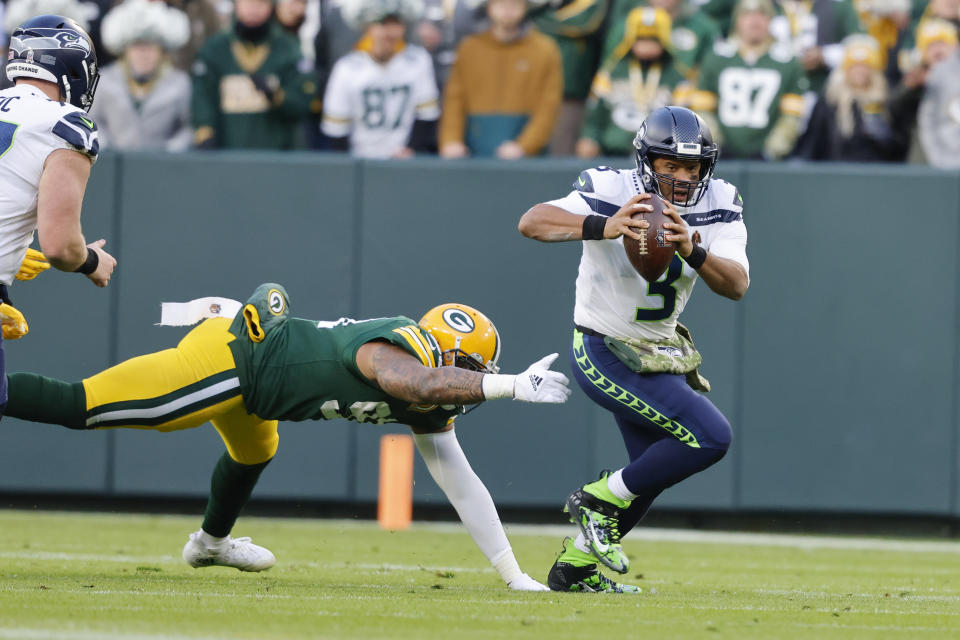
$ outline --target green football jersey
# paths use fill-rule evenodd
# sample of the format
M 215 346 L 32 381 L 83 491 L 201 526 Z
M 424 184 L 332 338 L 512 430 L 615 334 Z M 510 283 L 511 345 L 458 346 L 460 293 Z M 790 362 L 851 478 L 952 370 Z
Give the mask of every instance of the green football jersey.
M 731 41 L 718 42 L 704 60 L 698 83 L 698 102 L 705 103 L 704 110 L 715 111 L 721 127 L 723 153 L 726 157 L 743 158 L 759 157 L 763 151 L 765 139 L 782 113 L 800 117 L 803 112 L 803 94 L 808 85 L 803 69 L 787 47 L 775 44 L 753 63 L 745 60 Z M 707 101 L 703 95 L 711 96 Z
M 441 355 L 436 341 L 413 320 L 403 317 L 356 320 L 344 318 L 334 322 L 289 318 L 268 331 L 261 342 L 255 343 L 244 335 L 242 317 L 238 315 L 230 330 L 239 337 L 229 344 L 236 363 L 242 394 L 247 411 L 262 418 L 294 421 L 343 418 L 360 422 L 379 424 L 397 422 L 412 426 L 436 429 L 443 427 L 459 412 L 459 407 L 452 405 L 416 405 L 390 397 L 362 375 L 356 366 L 356 353 L 362 345 L 372 341 L 384 341 L 397 345 L 415 356 L 426 366 L 439 366 Z
M 604 155 L 628 155 L 633 153 L 633 139 L 648 114 L 658 108 L 673 104 L 674 90 L 684 79 L 672 64 L 656 64 L 645 67 L 631 56 L 622 60 L 611 70 L 598 73 L 587 108 L 584 122 L 583 137 L 596 141 L 600 146 Z

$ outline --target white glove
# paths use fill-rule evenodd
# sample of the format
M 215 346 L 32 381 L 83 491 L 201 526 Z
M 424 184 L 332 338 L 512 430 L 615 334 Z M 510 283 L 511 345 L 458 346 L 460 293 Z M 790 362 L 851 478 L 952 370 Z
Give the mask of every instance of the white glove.
M 568 387 L 569 381 L 564 374 L 548 369 L 557 358 L 559 354 L 553 353 L 532 364 L 523 372 L 517 375 L 485 374 L 481 383 L 485 399 L 504 398 L 512 398 L 526 402 L 545 403 L 564 403 L 572 393 Z
M 551 591 L 548 587 L 535 580 L 525 573 L 521 574 L 522 575 L 508 584 L 510 589 L 520 591 Z

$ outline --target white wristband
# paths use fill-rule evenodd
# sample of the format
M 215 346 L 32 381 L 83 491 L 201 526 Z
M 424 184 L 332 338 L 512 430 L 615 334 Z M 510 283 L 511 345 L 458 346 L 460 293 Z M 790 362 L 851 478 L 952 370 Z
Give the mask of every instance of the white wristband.
M 482 391 L 485 399 L 509 398 L 513 399 L 516 375 L 500 374 L 484 374 L 482 381 Z

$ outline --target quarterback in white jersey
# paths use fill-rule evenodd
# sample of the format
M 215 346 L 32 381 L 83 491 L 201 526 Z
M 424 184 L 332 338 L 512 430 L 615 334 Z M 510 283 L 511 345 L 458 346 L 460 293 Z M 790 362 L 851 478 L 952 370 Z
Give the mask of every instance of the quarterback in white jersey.
M 86 112 L 93 100 L 98 78 L 96 55 L 88 35 L 76 22 L 62 16 L 44 15 L 30 19 L 12 32 L 6 74 L 16 85 L 0 92 L 0 208 L 0 317 L 3 323 L 3 335 L 8 339 L 22 336 L 27 330 L 23 317 L 10 303 L 6 288 L 16 279 L 29 279 L 39 271 L 24 275 L 28 264 L 80 272 L 102 288 L 109 282 L 116 260 L 102 249 L 104 239 L 87 245 L 81 230 L 80 215 L 85 187 L 99 148 L 97 128 Z M 0 417 L 7 402 L 7 381 L 2 346 L 0 341 Z M 38 233 L 41 248 L 46 255 L 34 252 L 40 260 L 25 260 L 35 229 Z
M 368 158 L 406 157 L 435 145 L 436 123 L 440 115 L 438 90 L 431 58 L 424 48 L 404 42 L 405 25 L 401 16 L 387 3 L 381 6 L 382 15 L 373 15 L 358 49 L 347 54 L 335 63 L 326 87 L 323 104 L 322 132 L 334 141 L 334 148 L 350 151 L 354 156 Z
M 575 379 L 588 397 L 614 415 L 629 456 L 630 464 L 578 489 L 567 498 L 566 507 L 581 533 L 566 547 L 548 574 L 548 586 L 557 591 L 639 593 L 638 587 L 616 583 L 599 572 L 597 562 L 621 574 L 629 570 L 629 560 L 620 543 L 663 490 L 719 461 L 730 447 L 731 429 L 725 417 L 700 391 L 709 390 L 709 383 L 697 372 L 701 359 L 687 330 L 677 321 L 699 277 L 716 293 L 738 301 L 750 286 L 742 199 L 734 185 L 712 177 L 719 150 L 704 120 L 686 108 L 664 106 L 648 115 L 634 141 L 637 169 L 621 170 L 602 167 L 581 172 L 568 196 L 536 205 L 522 216 L 519 226 L 522 235 L 546 242 L 584 240 L 577 283 L 571 365 Z M 665 239 L 677 249 L 665 273 L 655 283 L 644 280 L 627 260 L 622 236 L 640 239 L 649 222 L 631 219 L 633 214 L 653 209 L 646 202 L 655 196 L 665 200 Z
M 585 242 L 576 285 L 575 324 L 613 337 L 661 340 L 674 336 L 678 318 L 691 294 L 698 275 L 696 270 L 677 256 L 657 283 L 649 283 L 638 274 L 627 258 L 620 237 L 611 242 Z M 722 180 L 712 179 L 707 183 L 703 197 L 695 205 L 677 208 L 690 236 L 697 232 L 700 246 L 712 255 L 735 261 L 747 273 L 749 267 L 745 250 L 747 236 L 742 217 L 742 202 L 736 187 Z M 621 170 L 599 167 L 582 172 L 575 183 L 576 189 L 567 196 L 547 203 L 578 215 L 612 215 L 631 199 L 645 191 L 636 170 Z M 598 280 L 604 280 L 606 286 L 594 286 Z

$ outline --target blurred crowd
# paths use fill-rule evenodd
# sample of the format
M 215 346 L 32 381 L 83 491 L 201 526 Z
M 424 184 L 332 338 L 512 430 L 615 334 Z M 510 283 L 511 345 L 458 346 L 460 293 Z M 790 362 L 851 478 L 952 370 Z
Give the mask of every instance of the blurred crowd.
M 4 34 L 35 14 L 54 13 L 74 18 L 88 29 L 97 47 L 102 77 L 91 113 L 100 127 L 102 147 L 117 149 L 311 149 L 343 152 L 366 158 L 400 158 L 436 153 L 445 158 L 559 156 L 631 156 L 633 136 L 648 112 L 669 103 L 693 108 L 710 124 L 725 157 L 745 159 L 923 163 L 946 168 L 960 168 L 960 0 L 121 0 L 10 0 L 2 5 Z

